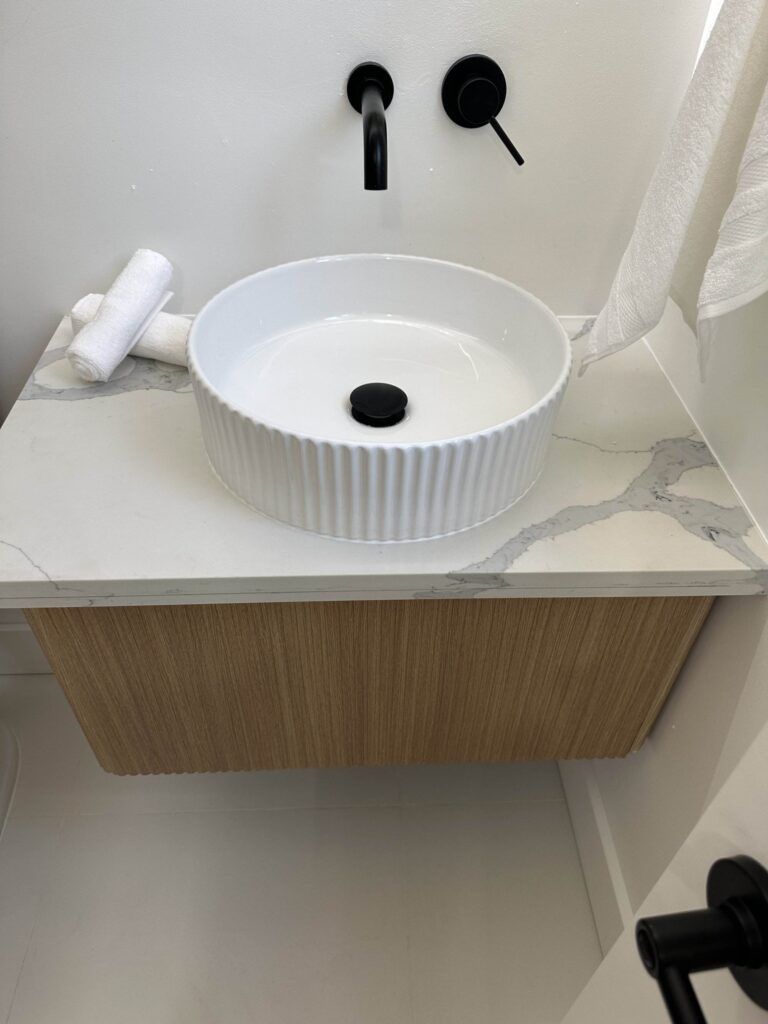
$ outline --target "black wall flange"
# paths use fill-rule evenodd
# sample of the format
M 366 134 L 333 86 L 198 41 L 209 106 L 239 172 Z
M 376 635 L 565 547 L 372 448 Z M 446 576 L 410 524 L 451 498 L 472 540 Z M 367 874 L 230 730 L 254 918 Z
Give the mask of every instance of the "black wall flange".
M 362 102 L 365 89 L 370 85 L 376 85 L 380 91 L 383 105 L 385 109 L 391 104 L 394 93 L 394 85 L 391 75 L 381 64 L 374 62 L 365 62 L 355 67 L 349 76 L 347 84 L 347 95 L 350 103 L 358 113 L 362 113 Z
M 673 1024 L 707 1024 L 689 977 L 691 973 L 727 967 L 745 994 L 761 1008 L 768 1010 L 768 874 L 761 864 L 748 856 L 740 855 L 715 861 L 709 872 L 707 882 L 707 909 L 640 919 L 636 927 L 636 942 L 641 959 L 649 974 L 656 979 Z
M 465 128 L 477 128 L 490 125 L 520 167 L 524 164 L 524 159 L 496 119 L 504 104 L 507 92 L 506 79 L 500 66 L 489 57 L 479 54 L 472 54 L 459 59 L 449 69 L 444 78 L 442 89 L 442 100 L 445 111 L 454 123 Z

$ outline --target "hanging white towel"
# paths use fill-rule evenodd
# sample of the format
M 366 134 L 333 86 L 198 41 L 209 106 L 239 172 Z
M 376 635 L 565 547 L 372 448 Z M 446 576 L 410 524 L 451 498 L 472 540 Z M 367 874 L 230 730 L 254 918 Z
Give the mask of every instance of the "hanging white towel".
M 133 355 L 182 366 L 186 366 L 186 344 L 192 320 L 181 315 L 159 312 L 152 320 L 133 346 L 129 352 Z M 80 299 L 71 310 L 70 316 L 74 332 L 79 332 L 85 325 L 96 317 L 104 296 L 100 294 L 90 294 Z
M 173 273 L 172 265 L 164 256 L 151 250 L 141 249 L 136 252 L 105 295 L 94 320 L 85 325 L 68 348 L 67 356 L 75 372 L 83 379 L 90 382 L 107 381 L 139 337 L 171 296 L 167 289 Z
M 768 88 L 767 86 L 741 162 L 735 194 L 722 222 L 715 250 L 707 265 L 699 297 L 698 326 L 700 365 L 703 377 L 709 355 L 712 337 L 712 319 L 733 311 L 768 292 Z
M 758 121 L 757 112 L 768 82 L 768 0 L 726 0 L 695 71 L 679 113 L 639 211 L 633 235 L 621 261 L 607 302 L 591 331 L 581 368 L 638 340 L 660 322 L 669 295 L 680 305 L 687 322 L 694 328 L 705 269 L 715 248 L 721 223 L 734 196 L 739 166 L 746 157 L 747 140 Z

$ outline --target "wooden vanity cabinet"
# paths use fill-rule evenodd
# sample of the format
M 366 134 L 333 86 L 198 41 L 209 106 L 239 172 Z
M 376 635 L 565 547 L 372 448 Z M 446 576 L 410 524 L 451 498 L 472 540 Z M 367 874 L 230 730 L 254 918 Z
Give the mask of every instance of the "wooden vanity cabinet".
M 712 603 L 709 597 L 580 597 L 234 604 L 35 609 L 25 613 L 101 765 L 109 772 L 128 774 L 453 762 L 493 762 L 624 756 L 641 745 L 666 698 Z

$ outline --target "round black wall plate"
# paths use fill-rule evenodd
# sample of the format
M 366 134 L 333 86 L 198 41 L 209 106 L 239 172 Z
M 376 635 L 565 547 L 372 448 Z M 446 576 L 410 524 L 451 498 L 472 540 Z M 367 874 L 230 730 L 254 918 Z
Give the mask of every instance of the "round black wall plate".
M 367 62 L 359 65 L 351 72 L 347 84 L 347 95 L 350 103 L 358 113 L 362 113 L 362 97 L 366 86 L 372 83 L 379 86 L 382 96 L 383 104 L 385 109 L 390 105 L 394 92 L 394 84 L 389 72 L 380 64 L 373 62 Z
M 711 867 L 707 880 L 707 902 L 710 907 L 719 907 L 733 900 L 748 904 L 761 929 L 768 954 L 768 873 L 756 860 L 744 855 L 738 855 L 716 861 Z M 731 974 L 742 989 L 760 1008 L 768 1010 L 768 964 L 754 967 L 730 967 Z
M 505 77 L 499 65 L 489 57 L 479 54 L 472 54 L 459 59 L 449 69 L 444 78 L 442 88 L 442 100 L 445 111 L 457 125 L 467 128 L 477 128 L 488 124 L 492 117 L 496 117 L 504 105 L 507 90 Z

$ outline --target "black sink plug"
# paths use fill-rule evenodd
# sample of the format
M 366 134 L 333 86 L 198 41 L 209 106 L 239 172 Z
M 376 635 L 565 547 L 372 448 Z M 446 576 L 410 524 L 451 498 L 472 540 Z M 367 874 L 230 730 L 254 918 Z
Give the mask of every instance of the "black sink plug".
M 364 189 L 369 190 L 387 190 L 387 132 L 385 111 L 391 102 L 394 90 L 392 78 L 383 66 L 372 61 L 357 66 L 350 74 L 347 85 L 347 96 L 352 106 L 363 118 L 364 170 Z

